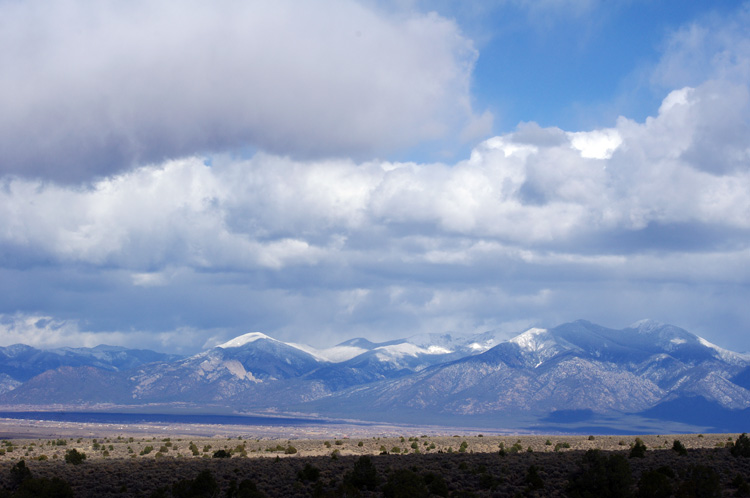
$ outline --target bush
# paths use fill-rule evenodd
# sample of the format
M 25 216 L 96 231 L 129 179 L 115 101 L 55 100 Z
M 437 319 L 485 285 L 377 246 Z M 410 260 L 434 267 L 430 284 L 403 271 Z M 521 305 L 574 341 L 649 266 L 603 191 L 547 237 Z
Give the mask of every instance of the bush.
M 305 481 L 316 482 L 320 475 L 320 469 L 307 463 L 302 470 L 299 471 L 297 475 L 297 479 L 301 481 Z
M 683 444 L 678 440 L 674 440 L 673 444 L 672 449 L 676 452 L 681 456 L 683 456 L 687 455 L 687 450 Z
M 746 435 L 748 434 L 744 433 L 739 436 L 734 444 L 731 448 L 730 451 L 733 456 L 740 457 L 750 457 L 750 438 Z
M 172 489 L 172 494 L 174 498 L 198 498 L 218 496 L 219 490 L 218 484 L 212 473 L 208 470 L 204 470 L 197 475 L 195 479 L 187 479 L 179 481 L 173 484 Z
M 713 468 L 702 465 L 691 465 L 687 470 L 685 474 L 684 479 L 678 489 L 677 496 L 697 497 L 706 498 L 717 498 L 721 496 L 720 477 Z
M 223 449 L 220 449 L 213 453 L 212 459 L 213 458 L 231 458 L 231 453 Z
M 232 480 L 225 496 L 228 498 L 265 498 L 266 495 L 257 489 L 255 482 L 249 479 L 244 479 L 237 487 L 236 481 Z
M 424 475 L 424 480 L 428 488 L 429 493 L 433 495 L 438 496 L 447 497 L 449 494 L 449 489 L 443 477 L 431 472 Z
M 154 450 L 154 447 L 150 445 L 147 445 L 141 450 L 140 455 L 146 455 L 150 453 Z
M 369 456 L 361 456 L 355 463 L 352 471 L 345 474 L 344 479 L 345 484 L 361 490 L 367 489 L 373 491 L 376 489 L 380 481 L 377 470 Z
M 55 477 L 51 479 L 43 478 L 31 478 L 24 481 L 13 495 L 14 498 L 73 498 L 74 494 L 70 485 L 62 479 Z
M 629 458 L 644 458 L 647 447 L 640 438 L 636 438 L 635 444 L 633 446 L 629 454 Z
M 539 468 L 534 465 L 530 465 L 525 476 L 524 481 L 530 491 L 542 489 L 544 488 L 544 482 L 539 473 Z
M 387 498 L 427 498 L 430 492 L 423 477 L 411 470 L 407 469 L 399 469 L 390 473 L 386 483 L 382 489 L 383 496 Z
M 293 446 L 291 445 L 289 445 L 284 451 L 285 454 L 296 454 L 298 450 Z
M 67 451 L 64 457 L 66 463 L 77 465 L 82 463 L 86 458 L 85 452 L 78 452 L 75 448 Z
M 664 473 L 657 470 L 648 470 L 643 473 L 638 483 L 638 492 L 637 496 L 640 498 L 669 498 L 673 492 L 673 486 L 668 476 Z
M 614 454 L 607 457 L 603 456 L 600 450 L 591 449 L 585 453 L 580 464 L 579 470 L 571 475 L 566 490 L 569 496 L 576 498 L 598 498 L 602 497 L 621 498 L 632 496 L 631 488 L 632 482 L 631 470 L 628 461 L 622 455 Z
M 32 475 L 30 470 L 26 465 L 24 460 L 22 459 L 14 465 L 10 470 L 10 483 L 12 488 L 15 489 L 19 487 L 23 481 L 32 478 Z

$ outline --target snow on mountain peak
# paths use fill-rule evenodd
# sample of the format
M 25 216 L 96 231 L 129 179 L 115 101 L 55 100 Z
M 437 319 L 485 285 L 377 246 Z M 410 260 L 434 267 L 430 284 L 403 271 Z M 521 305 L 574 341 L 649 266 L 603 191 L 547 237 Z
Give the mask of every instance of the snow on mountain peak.
M 529 351 L 537 351 L 549 344 L 550 339 L 547 335 L 548 330 L 540 328 L 532 328 L 511 339 L 509 342 L 516 344 L 522 349 Z
M 340 345 L 325 349 L 318 349 L 305 344 L 291 343 L 287 344 L 310 354 L 319 360 L 335 363 L 340 363 L 355 357 L 367 351 L 367 350 L 356 346 Z
M 263 339 L 275 341 L 276 340 L 262 333 L 258 332 L 252 332 L 237 337 L 215 347 L 224 349 L 231 348 L 240 347 L 253 342 Z

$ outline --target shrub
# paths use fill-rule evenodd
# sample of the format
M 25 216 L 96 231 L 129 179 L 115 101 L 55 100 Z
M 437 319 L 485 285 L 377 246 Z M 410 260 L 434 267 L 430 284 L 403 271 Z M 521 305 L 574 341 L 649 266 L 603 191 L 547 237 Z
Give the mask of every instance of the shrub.
M 21 483 L 27 479 L 33 478 L 30 469 L 26 465 L 24 460 L 22 459 L 10 468 L 10 484 L 13 489 L 17 488 Z
M 296 454 L 298 450 L 295 447 L 291 445 L 289 445 L 284 451 L 285 454 Z
M 443 477 L 431 472 L 424 475 L 424 480 L 428 488 L 429 493 L 433 495 L 438 496 L 447 497 L 449 494 L 449 489 Z
M 226 498 L 265 498 L 266 495 L 257 489 L 255 482 L 249 479 L 244 479 L 237 487 L 236 481 L 232 480 L 226 494 Z
M 687 455 L 687 450 L 683 444 L 678 440 L 674 440 L 673 444 L 672 449 L 676 452 L 681 456 L 683 456 Z
M 204 470 L 197 475 L 195 479 L 187 479 L 179 481 L 173 484 L 172 489 L 172 494 L 174 498 L 187 498 L 210 497 L 218 496 L 219 491 L 219 487 L 216 480 L 213 475 L 209 470 Z
M 86 458 L 85 452 L 78 452 L 75 448 L 67 451 L 64 457 L 66 463 L 77 465 L 82 463 Z
M 407 469 L 399 469 L 390 473 L 386 483 L 382 489 L 383 496 L 387 498 L 427 498 L 430 492 L 423 477 L 411 470 Z
M 74 496 L 71 486 L 65 481 L 57 477 L 51 479 L 43 478 L 33 478 L 27 479 L 20 485 L 18 489 L 13 495 L 14 498 L 73 498 Z
M 544 482 L 539 473 L 539 468 L 534 465 L 530 465 L 528 469 L 525 477 L 524 482 L 529 490 L 538 490 L 544 488 Z
M 677 491 L 677 496 L 692 496 L 706 498 L 721 497 L 720 477 L 713 468 L 702 465 L 691 465 L 686 471 L 682 482 Z
M 369 456 L 361 456 L 355 463 L 352 471 L 346 473 L 344 477 L 344 483 L 349 486 L 362 490 L 367 489 L 373 491 L 376 489 L 380 481 L 377 470 Z
M 569 496 L 576 498 L 601 497 L 622 498 L 632 496 L 631 488 L 632 482 L 631 470 L 628 461 L 622 455 L 614 454 L 607 457 L 603 456 L 600 450 L 591 449 L 585 453 L 580 464 L 579 470 L 571 475 L 566 490 Z
M 734 444 L 731 448 L 730 451 L 733 456 L 740 457 L 750 457 L 750 438 L 746 435 L 748 434 L 744 433 L 739 436 Z
M 140 455 L 146 455 L 150 453 L 154 450 L 154 447 L 150 445 L 147 445 L 141 450 Z
M 750 486 L 745 480 L 741 474 L 736 474 L 736 475 L 731 482 L 732 487 L 736 488 L 735 496 L 750 496 Z
M 223 449 L 221 449 L 214 452 L 212 458 L 231 458 L 231 453 Z
M 320 469 L 307 463 L 302 470 L 299 471 L 297 475 L 297 479 L 301 481 L 308 481 L 313 482 L 317 481 L 320 475 Z
M 669 498 L 673 493 L 673 489 L 672 484 L 668 476 L 658 470 L 648 470 L 643 473 L 638 483 L 638 492 L 637 496 L 640 498 Z
M 640 438 L 636 438 L 636 440 L 629 454 L 629 458 L 645 458 L 646 446 Z

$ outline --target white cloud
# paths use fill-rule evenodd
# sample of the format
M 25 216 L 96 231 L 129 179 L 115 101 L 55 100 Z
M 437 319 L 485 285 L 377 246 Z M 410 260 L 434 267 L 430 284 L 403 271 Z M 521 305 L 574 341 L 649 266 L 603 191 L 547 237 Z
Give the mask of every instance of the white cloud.
M 111 173 L 135 163 L 142 164 L 202 152 L 249 146 L 298 157 L 379 155 L 430 140 L 447 139 L 464 131 L 472 136 L 486 131 L 492 115 L 475 116 L 470 105 L 469 87 L 476 51 L 453 22 L 433 14 L 392 16 L 351 1 L 337 0 L 305 4 L 288 0 L 220 0 L 216 2 L 120 1 L 31 0 L 0 3 L 0 60 L 4 69 L 0 77 L 0 162 L 4 172 L 74 181 Z
M 261 153 L 246 161 L 217 156 L 210 167 L 195 157 L 142 168 L 97 182 L 89 188 L 62 187 L 30 180 L 6 179 L 0 194 L 0 242 L 9 246 L 31 249 L 61 262 L 74 262 L 130 268 L 136 285 L 163 284 L 163 276 L 153 273 L 172 266 L 237 270 L 331 264 L 379 249 L 383 259 L 466 262 L 480 244 L 530 249 L 553 243 L 575 254 L 577 239 L 638 232 L 651 225 L 702 225 L 742 231 L 750 227 L 750 148 L 740 152 L 735 141 L 716 139 L 713 107 L 737 107 L 737 114 L 750 112 L 750 105 L 735 92 L 713 94 L 710 85 L 678 90 L 667 96 L 657 115 L 639 123 L 621 117 L 615 128 L 572 133 L 523 125 L 517 132 L 487 140 L 474 149 L 470 158 L 455 165 L 377 162 L 359 163 L 348 160 L 300 161 Z M 712 146 L 711 161 L 702 160 L 708 142 Z M 471 242 L 458 248 L 451 241 L 457 238 Z M 370 240 L 371 247 L 357 247 L 356 240 Z M 626 254 L 641 248 L 625 246 L 619 252 Z
M 41 314 L 27 313 L 16 313 L 12 314 L 0 314 L 0 346 L 8 346 L 16 344 L 24 344 L 43 349 L 63 347 L 94 347 L 102 344 L 113 345 L 124 345 L 134 348 L 144 348 L 167 352 L 182 352 L 185 346 L 192 350 L 193 343 L 197 343 L 206 332 L 187 328 L 166 332 L 138 331 L 131 330 L 123 331 L 95 331 L 85 330 L 78 321 L 61 319 Z
M 647 315 L 690 328 L 716 342 L 750 322 L 746 311 L 750 222 L 750 89 L 744 72 L 746 36 L 730 28 L 735 44 L 721 37 L 721 51 L 701 81 L 686 81 L 693 71 L 689 66 L 652 116 L 641 121 L 620 117 L 612 127 L 572 132 L 523 122 L 516 130 L 478 143 L 467 159 L 453 164 L 426 164 L 373 160 L 303 158 L 260 151 L 247 160 L 224 154 L 159 161 L 78 187 L 8 176 L 0 179 L 0 289 L 7 297 L 0 312 L 55 306 L 62 317 L 78 306 L 97 316 L 97 329 L 110 333 L 113 341 L 148 337 L 111 323 L 157 322 L 162 344 L 205 344 L 206 329 L 218 342 L 252 328 L 285 340 L 329 345 L 356 335 L 387 339 L 419 332 L 486 330 L 515 324 L 551 326 L 568 319 L 585 318 L 620 327 Z M 66 340 L 109 342 L 63 322 L 59 327 L 15 326 L 6 337 L 22 337 L 26 329 L 41 343 L 59 344 Z M 456 44 L 467 47 L 452 24 L 435 17 L 376 18 L 389 26 L 418 21 L 427 32 L 454 33 Z M 680 49 L 694 45 L 674 42 L 663 63 L 677 72 Z M 725 324 L 727 332 L 710 332 L 713 322 Z M 405 124 L 398 111 L 394 130 Z

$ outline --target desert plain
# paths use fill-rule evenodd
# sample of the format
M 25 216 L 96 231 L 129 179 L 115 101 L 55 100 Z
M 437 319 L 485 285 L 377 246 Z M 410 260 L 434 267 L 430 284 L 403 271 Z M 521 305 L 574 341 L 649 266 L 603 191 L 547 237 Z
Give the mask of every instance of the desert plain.
M 598 496 L 750 496 L 750 457 L 739 456 L 732 449 L 740 434 L 614 435 L 518 434 L 460 429 L 352 425 L 285 427 L 144 424 L 140 425 L 96 424 L 0 419 L 0 487 L 9 496 L 26 496 L 11 471 L 22 461 L 34 479 L 64 479 L 74 497 L 269 496 L 587 496 L 586 486 Z M 616 493 L 596 488 L 604 485 L 594 476 L 627 466 L 625 474 L 616 476 Z M 77 464 L 65 457 L 72 451 L 86 458 Z M 210 476 L 207 489 L 196 482 L 198 475 Z M 635 445 L 646 446 L 640 457 L 632 454 Z M 681 453 L 674 449 L 676 440 L 686 449 Z

